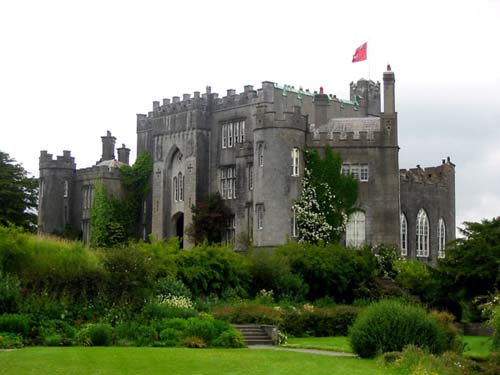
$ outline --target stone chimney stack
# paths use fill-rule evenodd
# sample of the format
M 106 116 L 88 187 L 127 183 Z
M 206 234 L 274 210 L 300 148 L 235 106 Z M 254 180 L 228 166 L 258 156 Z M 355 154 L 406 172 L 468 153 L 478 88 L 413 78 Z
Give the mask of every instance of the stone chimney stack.
M 102 156 L 100 161 L 112 160 L 115 159 L 115 147 L 116 137 L 112 136 L 110 131 L 107 131 L 107 135 L 101 137 L 102 141 Z
M 117 149 L 118 157 L 118 161 L 123 163 L 129 165 L 129 161 L 130 149 L 128 148 L 126 148 L 125 144 L 122 144 L 122 147 Z
M 390 65 L 387 65 L 387 70 L 383 73 L 384 89 L 384 114 L 395 114 L 395 78 L 394 73 L 391 69 Z

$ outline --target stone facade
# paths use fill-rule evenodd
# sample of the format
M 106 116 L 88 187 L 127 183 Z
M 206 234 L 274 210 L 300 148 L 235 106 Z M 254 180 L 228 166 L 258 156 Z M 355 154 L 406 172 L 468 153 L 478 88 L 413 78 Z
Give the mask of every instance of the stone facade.
M 381 83 L 362 79 L 350 85 L 350 100 L 343 100 L 331 95 L 279 85 L 265 81 L 259 90 L 247 85 L 241 93 L 229 89 L 223 98 L 207 87 L 206 92 L 153 102 L 152 112 L 137 115 L 137 152 L 149 152 L 154 161 L 151 194 L 145 202 L 141 222 L 143 235 L 153 234 L 157 239 L 183 235 L 186 228 L 192 222 L 191 207 L 211 193 L 220 192 L 234 215 L 228 223 L 227 240 L 237 242 L 241 238 L 251 239 L 256 247 L 272 247 L 295 238 L 292 204 L 300 195 L 302 178 L 304 174 L 303 151 L 308 148 L 323 151 L 327 144 L 343 158 L 343 172 L 359 178 L 358 214 L 347 227 L 346 240 L 348 244 L 379 243 L 400 245 L 404 239 L 404 251 L 411 257 L 418 256 L 432 262 L 437 256 L 444 229 L 446 241 L 455 238 L 454 165 L 448 160 L 438 167 L 399 171 L 398 121 L 395 106 L 395 75 L 389 68 L 383 75 L 384 108 L 381 110 Z M 71 223 L 80 229 L 88 216 L 82 209 L 82 189 L 99 181 L 110 186 L 115 194 L 120 194 L 118 170 L 101 164 L 114 158 L 114 138 L 109 134 L 103 138 L 103 156 L 97 165 L 87 170 L 76 170 L 69 151 L 55 161 L 43 150 L 40 160 L 41 183 L 53 190 L 50 200 L 42 194 L 40 202 L 40 231 L 49 232 L 65 224 L 65 209 L 67 205 Z M 72 199 L 63 196 L 60 185 L 69 180 Z M 119 159 L 128 163 L 128 152 L 122 150 L 123 156 Z M 402 213 L 406 219 L 406 228 L 402 234 Z M 184 246 L 192 246 L 185 237 Z M 417 232 L 417 217 L 420 213 L 420 220 Z

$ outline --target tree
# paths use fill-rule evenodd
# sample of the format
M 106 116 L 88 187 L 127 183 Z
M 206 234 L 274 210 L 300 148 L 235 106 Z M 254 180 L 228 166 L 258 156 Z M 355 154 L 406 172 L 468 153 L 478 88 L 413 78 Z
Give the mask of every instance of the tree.
M 452 285 L 460 292 L 465 300 L 469 300 L 479 295 L 485 295 L 492 292 L 500 287 L 500 217 L 489 220 L 483 220 L 479 223 L 475 222 L 465 222 L 465 227 L 459 231 L 465 236 L 460 238 L 449 244 L 446 250 L 446 258 L 439 261 L 438 269 L 452 281 Z
M 325 242 L 323 243 L 338 242 L 345 228 L 349 215 L 352 211 L 357 198 L 358 187 L 357 182 L 353 177 L 341 175 L 342 162 L 340 155 L 334 154 L 328 145 L 325 149 L 325 156 L 322 160 L 317 150 L 308 150 L 304 153 L 305 163 L 305 175 L 303 181 L 303 189 L 300 197 L 293 206 L 295 212 L 300 241 L 312 243 Z
M 191 225 L 187 228 L 186 233 L 195 244 L 200 244 L 206 240 L 209 244 L 222 242 L 224 237 L 224 233 L 228 225 L 228 220 L 230 216 L 230 209 L 225 205 L 224 201 L 219 193 L 215 193 L 208 196 L 207 200 L 199 202 L 198 204 L 192 206 L 193 221 Z
M 35 230 L 37 221 L 36 209 L 38 202 L 38 179 L 28 176 L 28 172 L 18 163 L 6 153 L 0 151 L 0 225 L 6 225 L 9 223 L 26 228 L 31 231 Z

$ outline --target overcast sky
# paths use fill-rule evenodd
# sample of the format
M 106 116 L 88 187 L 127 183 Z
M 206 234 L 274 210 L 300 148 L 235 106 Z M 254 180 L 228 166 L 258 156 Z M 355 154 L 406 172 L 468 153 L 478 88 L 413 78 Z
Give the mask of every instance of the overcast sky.
M 399 116 L 400 168 L 437 165 L 448 155 L 456 165 L 457 224 L 500 216 L 500 0 L 450 1 L 276 1 L 270 0 L 194 1 L 52 1 L 4 0 L 0 4 L 0 150 L 8 153 L 37 176 L 39 150 L 59 155 L 65 150 L 71 150 L 79 167 L 88 167 L 101 157 L 101 136 L 109 129 L 117 138 L 117 145 L 124 143 L 132 149 L 134 160 L 136 113 L 147 113 L 152 107 L 152 101 L 204 90 L 207 85 L 221 94 L 232 88 L 242 92 L 244 84 L 252 84 L 257 88 L 266 80 L 317 90 L 321 85 L 329 93 L 348 99 L 349 83 L 363 77 L 381 81 L 386 64 L 390 63 L 396 75 L 396 106 Z M 354 50 L 367 40 L 369 62 L 350 63 Z

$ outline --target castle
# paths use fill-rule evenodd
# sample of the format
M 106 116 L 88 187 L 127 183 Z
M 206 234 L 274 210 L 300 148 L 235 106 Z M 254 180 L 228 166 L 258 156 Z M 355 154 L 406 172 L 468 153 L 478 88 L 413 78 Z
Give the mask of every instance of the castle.
M 347 245 L 360 246 L 365 243 L 378 244 L 394 244 L 399 246 L 403 255 L 429 262 L 444 256 L 444 244 L 455 237 L 455 165 L 447 158 L 437 167 L 399 170 L 398 122 L 395 107 L 395 76 L 389 66 L 383 76 L 384 107 L 381 111 L 381 83 L 363 79 L 350 84 L 350 100 L 345 100 L 324 93 L 322 89 L 318 93 L 265 81 L 258 90 L 246 85 L 242 93 L 227 89 L 227 95 L 221 98 L 208 87 L 204 94 L 196 93 L 153 102 L 152 112 L 137 115 L 137 152 L 147 151 L 154 160 L 151 195 L 145 200 L 140 227 L 144 238 L 150 234 L 159 239 L 174 236 L 183 237 L 185 229 L 192 221 L 191 207 L 210 193 L 219 192 L 233 214 L 227 224 L 226 240 L 232 242 L 243 236 L 251 239 L 255 246 L 271 247 L 296 238 L 297 233 L 292 205 L 299 196 L 304 172 L 303 153 L 305 149 L 323 150 L 327 144 L 343 158 L 342 173 L 349 174 L 359 180 L 358 210 L 349 219 L 344 240 Z M 44 150 L 40 156 L 40 187 L 39 232 L 50 233 L 69 225 L 82 230 L 83 240 L 89 240 L 89 212 L 92 202 L 92 191 L 97 182 L 103 183 L 112 194 L 120 194 L 120 176 L 118 167 L 123 163 L 128 163 L 129 151 L 124 145 L 118 149 L 118 161 L 114 156 L 115 138 L 109 133 L 102 138 L 103 146 L 102 157 L 94 167 L 77 170 L 69 150 L 55 160 Z M 184 246 L 192 246 L 186 237 Z

